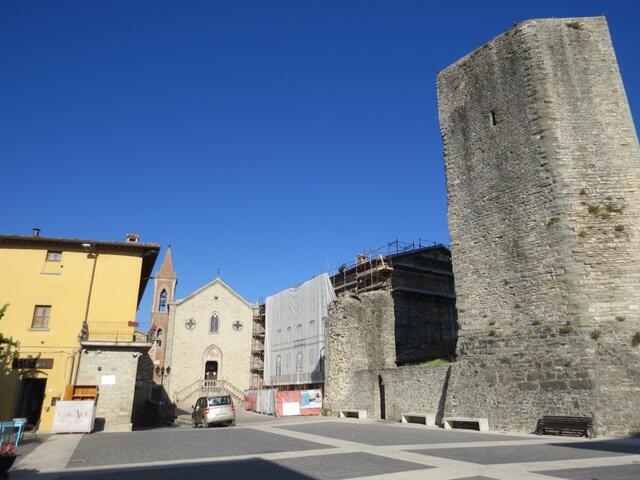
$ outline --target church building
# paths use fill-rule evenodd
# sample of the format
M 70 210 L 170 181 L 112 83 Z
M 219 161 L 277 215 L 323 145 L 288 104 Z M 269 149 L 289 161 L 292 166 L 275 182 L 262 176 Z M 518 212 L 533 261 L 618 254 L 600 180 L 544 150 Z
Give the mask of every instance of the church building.
M 171 400 L 184 408 L 202 392 L 211 391 L 225 391 L 241 401 L 244 390 L 250 386 L 250 367 L 253 314 L 257 307 L 247 301 L 218 277 L 186 297 L 173 303 L 169 307 L 166 353 L 164 359 L 165 368 L 170 366 L 170 374 L 165 377 L 164 386 Z

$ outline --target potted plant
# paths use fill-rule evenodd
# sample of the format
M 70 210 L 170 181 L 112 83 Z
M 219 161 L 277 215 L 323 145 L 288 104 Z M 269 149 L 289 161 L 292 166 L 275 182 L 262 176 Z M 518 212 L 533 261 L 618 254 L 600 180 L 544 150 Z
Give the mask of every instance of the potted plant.
M 0 446 L 0 475 L 3 479 L 8 470 L 10 469 L 15 461 L 17 448 L 12 444 L 8 443 Z

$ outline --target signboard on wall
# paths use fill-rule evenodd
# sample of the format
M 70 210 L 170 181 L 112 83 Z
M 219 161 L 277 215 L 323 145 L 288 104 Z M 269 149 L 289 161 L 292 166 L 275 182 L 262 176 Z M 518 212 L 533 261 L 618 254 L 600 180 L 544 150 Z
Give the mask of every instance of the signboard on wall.
M 58 401 L 55 406 L 55 412 L 52 429 L 52 433 L 89 433 L 93 430 L 95 418 L 95 406 L 93 400 L 83 400 L 81 401 Z
M 12 369 L 52 369 L 53 367 L 54 359 L 50 358 L 17 358 L 12 361 Z
M 102 375 L 101 378 L 101 385 L 115 385 L 116 383 L 116 376 L 114 375 Z
M 313 390 L 302 390 L 300 393 L 300 409 L 318 408 L 322 408 L 322 391 L 319 389 L 315 389 Z

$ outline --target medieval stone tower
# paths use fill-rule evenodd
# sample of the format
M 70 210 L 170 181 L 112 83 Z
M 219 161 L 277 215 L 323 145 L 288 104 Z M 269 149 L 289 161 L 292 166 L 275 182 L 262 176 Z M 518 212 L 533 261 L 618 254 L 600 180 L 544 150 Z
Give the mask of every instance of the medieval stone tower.
M 458 362 L 448 387 L 447 414 L 489 417 L 492 427 L 532 431 L 541 415 L 593 415 L 598 433 L 640 433 L 640 151 L 637 137 L 605 18 L 537 19 L 521 23 L 440 72 L 437 79 L 441 131 L 443 136 L 449 203 L 449 220 L 459 320 Z
M 154 363 L 154 380 L 159 380 L 159 371 L 164 365 L 169 314 L 169 306 L 174 300 L 177 281 L 172 262 L 171 250 L 169 246 L 167 250 L 162 264 L 154 279 L 154 293 L 151 311 L 151 336 L 155 343 L 155 347 L 151 353 Z

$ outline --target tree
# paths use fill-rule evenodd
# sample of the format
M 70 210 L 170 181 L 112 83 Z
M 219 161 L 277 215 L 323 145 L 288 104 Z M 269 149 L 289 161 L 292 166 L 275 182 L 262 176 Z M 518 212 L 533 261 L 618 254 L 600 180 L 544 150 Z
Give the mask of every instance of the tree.
M 2 371 L 6 368 L 13 356 L 11 352 L 12 347 L 14 348 L 18 346 L 18 342 L 10 338 L 4 337 L 2 333 L 0 333 L 0 364 L 2 364 Z M 5 314 L 9 304 L 4 304 L 0 309 L 0 321 Z

